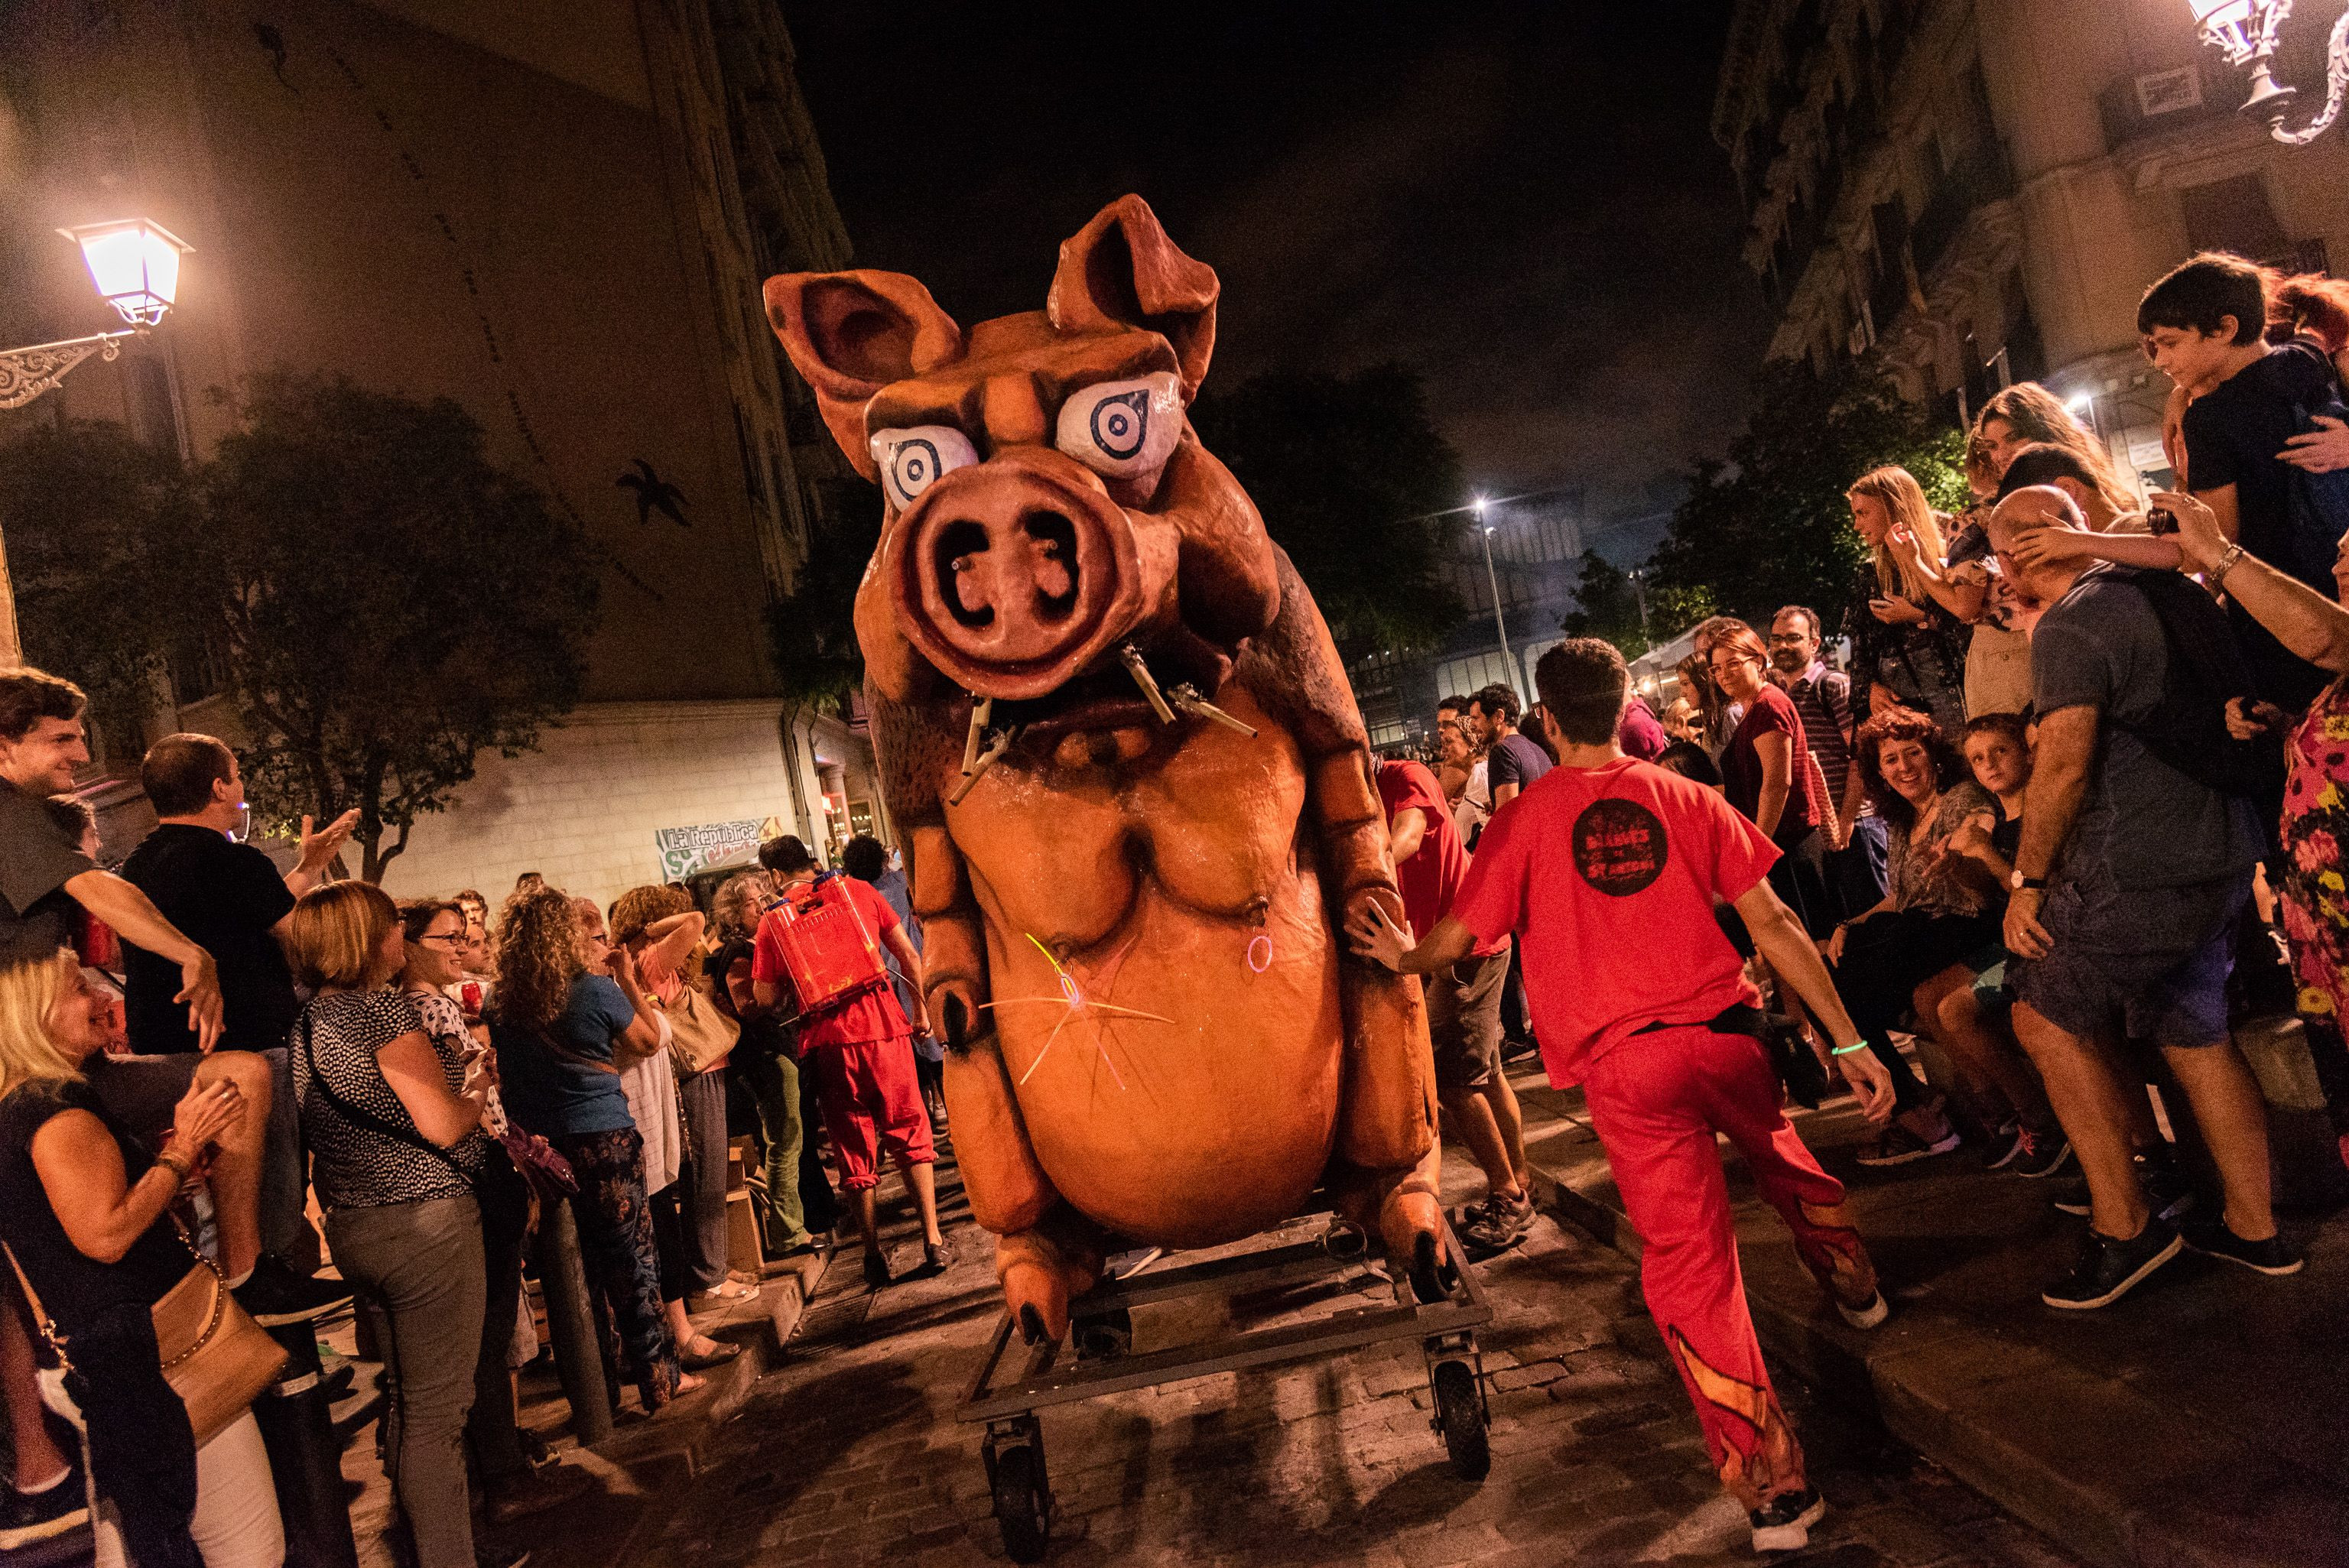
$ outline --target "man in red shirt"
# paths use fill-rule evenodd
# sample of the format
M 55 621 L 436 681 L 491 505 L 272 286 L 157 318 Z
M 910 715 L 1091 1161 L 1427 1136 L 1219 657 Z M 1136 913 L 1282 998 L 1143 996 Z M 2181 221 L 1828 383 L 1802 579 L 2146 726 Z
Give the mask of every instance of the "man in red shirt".
M 1536 1218 L 1526 1178 L 1520 1109 L 1501 1063 L 1501 994 L 1509 968 L 1510 941 L 1505 935 L 1423 979 L 1437 1087 L 1444 1122 L 1463 1140 L 1488 1179 L 1487 1196 L 1456 1216 L 1460 1235 L 1471 1247 L 1488 1253 L 1505 1249 L 1522 1238 Z M 1434 775 L 1416 760 L 1381 761 L 1377 778 L 1406 917 L 1413 932 L 1432 932 L 1448 912 L 1469 862 Z
M 926 1028 L 926 1016 L 909 1023 L 884 974 L 879 984 L 803 1022 L 801 1036 L 803 1067 L 813 1070 L 823 1112 L 865 1243 L 864 1274 L 876 1289 L 891 1282 L 878 1237 L 876 1194 L 878 1149 L 887 1147 L 916 1202 L 924 1229 L 926 1269 L 941 1272 L 949 1261 L 937 1217 L 934 1170 L 936 1152 L 912 1053 L 914 1027 Z M 853 877 L 841 882 L 860 918 L 898 961 L 918 1013 L 922 1010 L 923 962 L 895 913 L 872 886 Z M 784 912 L 771 908 L 761 923 L 753 947 L 753 990 L 760 1005 L 773 1006 L 790 983 L 781 939 Z M 761 858 L 780 879 L 779 895 L 787 901 L 802 893 L 816 879 L 817 862 L 802 842 L 788 837 L 763 847 Z
M 1544 655 L 1535 676 L 1560 765 L 1493 820 L 1447 916 L 1416 944 L 1384 915 L 1349 923 L 1356 952 L 1403 973 L 1434 973 L 1514 931 L 1553 1083 L 1583 1085 L 1591 1118 L 1642 1244 L 1643 1293 L 1695 1408 L 1720 1479 L 1748 1510 L 1757 1552 L 1803 1547 L 1825 1504 L 1806 1480 L 1800 1448 L 1770 1386 L 1744 1297 L 1716 1133 L 1738 1144 L 1758 1188 L 1791 1227 L 1798 1253 L 1851 1325 L 1872 1328 L 1888 1310 L 1837 1181 L 1822 1171 L 1785 1116 L 1754 990 L 1713 913 L 1716 897 L 1734 904 L 1762 954 L 1827 1027 L 1840 1070 L 1871 1119 L 1890 1115 L 1889 1077 L 1863 1045 L 1805 930 L 1765 880 L 1779 851 L 1714 791 L 1621 753 L 1616 736 L 1629 686 L 1620 654 L 1599 639 L 1572 639 Z

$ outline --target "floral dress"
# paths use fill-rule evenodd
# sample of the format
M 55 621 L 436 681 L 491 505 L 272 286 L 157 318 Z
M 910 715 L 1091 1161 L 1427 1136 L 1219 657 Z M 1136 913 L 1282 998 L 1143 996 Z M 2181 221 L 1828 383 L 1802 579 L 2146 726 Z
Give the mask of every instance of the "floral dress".
M 2312 705 L 2288 742 L 2289 772 L 2281 826 L 2286 865 L 2280 891 L 2298 992 L 2298 1005 L 2316 1069 L 2349 1158 L 2349 1046 L 2344 1046 L 2343 1018 L 2349 1014 L 2349 884 L 2344 884 L 2344 842 L 2349 840 L 2349 678 L 2329 686 Z

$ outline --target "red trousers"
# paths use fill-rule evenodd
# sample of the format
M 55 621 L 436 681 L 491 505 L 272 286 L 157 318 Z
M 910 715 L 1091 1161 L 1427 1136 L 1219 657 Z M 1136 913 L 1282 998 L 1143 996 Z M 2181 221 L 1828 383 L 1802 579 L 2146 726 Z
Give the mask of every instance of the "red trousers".
M 802 1066 L 815 1076 L 825 1123 L 839 1159 L 845 1189 L 853 1192 L 877 1186 L 877 1156 L 882 1147 L 910 1164 L 935 1163 L 936 1154 L 927 1114 L 920 1093 L 910 1037 L 898 1036 L 878 1040 L 823 1044 L 810 1051 Z
M 1872 1264 L 1842 1208 L 1843 1186 L 1821 1169 L 1783 1112 L 1781 1089 L 1762 1042 L 1695 1026 L 1656 1030 L 1624 1041 L 1593 1066 L 1584 1086 L 1591 1119 L 1642 1244 L 1642 1294 L 1698 1414 L 1711 1456 L 1725 1487 L 1750 1510 L 1805 1485 L 1802 1452 L 1771 1387 L 1744 1295 L 1731 1206 L 1715 1134 L 1726 1135 L 1742 1151 L 1762 1194 L 1787 1222 L 1803 1261 L 1837 1299 L 1857 1308 L 1874 1300 L 1877 1288 Z

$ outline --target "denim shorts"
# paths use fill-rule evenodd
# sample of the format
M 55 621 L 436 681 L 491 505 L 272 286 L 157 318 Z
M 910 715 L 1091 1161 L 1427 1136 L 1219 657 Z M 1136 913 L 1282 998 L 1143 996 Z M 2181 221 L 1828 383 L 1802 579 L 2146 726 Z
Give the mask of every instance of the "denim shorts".
M 2227 995 L 2238 922 L 2251 890 L 2250 871 L 2210 882 L 2153 889 L 2120 890 L 2096 867 L 2057 883 L 2046 901 L 2041 920 L 2052 942 L 2046 958 L 2010 961 L 2006 973 L 2015 998 L 2065 1032 L 2083 1038 L 2112 1033 L 2168 1047 L 2201 1047 L 2223 1043 L 2230 1037 Z

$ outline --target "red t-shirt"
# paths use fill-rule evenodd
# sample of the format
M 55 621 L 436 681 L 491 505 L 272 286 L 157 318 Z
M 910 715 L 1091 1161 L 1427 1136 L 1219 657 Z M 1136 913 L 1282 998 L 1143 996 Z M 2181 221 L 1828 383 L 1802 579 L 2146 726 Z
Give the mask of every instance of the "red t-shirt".
M 1816 784 L 1806 759 L 1807 739 L 1799 713 L 1791 699 L 1776 686 L 1765 685 L 1748 707 L 1721 758 L 1723 792 L 1730 804 L 1750 819 L 1756 813 L 1764 781 L 1764 769 L 1756 743 L 1759 737 L 1776 731 L 1789 736 L 1791 772 L 1787 794 L 1774 837 L 1781 848 L 1793 848 L 1826 818 L 1824 804 L 1815 792 Z
M 1427 820 L 1420 846 L 1407 861 L 1397 862 L 1396 876 L 1405 913 L 1417 939 L 1424 939 L 1449 912 L 1470 861 L 1437 780 L 1425 766 L 1413 760 L 1379 762 L 1376 782 L 1390 828 L 1400 811 L 1417 808 Z M 1506 942 L 1479 945 L 1477 954 L 1487 955 L 1506 951 Z
M 802 1035 L 802 1049 L 809 1052 L 821 1047 L 910 1037 L 911 1026 L 886 983 L 854 995 L 841 1006 L 804 1025 Z M 792 985 L 781 944 L 782 912 L 771 909 L 761 920 L 754 944 L 753 981 L 788 987 Z M 876 937 L 901 923 L 894 911 L 871 885 L 851 876 L 838 879 L 861 918 Z
M 1733 902 L 1759 882 L 1780 855 L 1755 826 L 1712 789 L 1648 763 L 1627 758 L 1595 769 L 1556 769 L 1489 823 L 1450 913 L 1483 940 L 1516 932 L 1522 954 L 1526 991 L 1549 1076 L 1560 1088 L 1580 1082 L 1598 1058 L 1649 1023 L 1703 1023 L 1733 1004 L 1760 1001 L 1713 913 L 1715 898 Z

